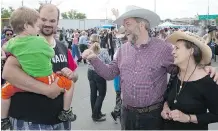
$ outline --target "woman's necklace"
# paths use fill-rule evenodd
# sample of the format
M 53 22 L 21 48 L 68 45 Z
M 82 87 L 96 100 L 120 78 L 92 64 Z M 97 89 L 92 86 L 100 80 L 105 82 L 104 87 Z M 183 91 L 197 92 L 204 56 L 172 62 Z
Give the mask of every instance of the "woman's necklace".
M 177 98 L 179 95 L 183 87 L 184 88 L 186 84 L 186 82 L 183 86 L 183 83 L 185 78 L 186 72 L 182 81 L 181 80 L 181 85 L 179 86 L 179 90 L 177 94 L 177 86 L 179 78 L 177 79 L 176 88 L 176 95 L 174 100 L 174 104 L 177 103 Z M 197 66 L 196 64 L 195 68 L 187 80 L 188 82 L 189 80 L 194 73 L 197 67 Z

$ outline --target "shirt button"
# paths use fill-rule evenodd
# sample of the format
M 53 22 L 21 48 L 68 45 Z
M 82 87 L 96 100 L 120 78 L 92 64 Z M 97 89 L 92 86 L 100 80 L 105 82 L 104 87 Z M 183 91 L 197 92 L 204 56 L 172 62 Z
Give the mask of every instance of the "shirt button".
M 135 72 L 136 74 L 138 73 L 136 72 Z
M 133 84 L 133 87 L 135 87 L 135 84 Z
M 135 96 L 134 97 L 135 99 Z

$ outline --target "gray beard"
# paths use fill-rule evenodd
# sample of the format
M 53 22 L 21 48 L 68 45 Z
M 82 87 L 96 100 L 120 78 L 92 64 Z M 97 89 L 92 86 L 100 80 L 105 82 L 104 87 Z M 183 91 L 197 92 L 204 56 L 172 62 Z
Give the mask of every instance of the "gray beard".
M 138 39 L 138 36 L 134 34 L 133 36 L 132 34 L 131 43 L 134 44 L 135 44 Z

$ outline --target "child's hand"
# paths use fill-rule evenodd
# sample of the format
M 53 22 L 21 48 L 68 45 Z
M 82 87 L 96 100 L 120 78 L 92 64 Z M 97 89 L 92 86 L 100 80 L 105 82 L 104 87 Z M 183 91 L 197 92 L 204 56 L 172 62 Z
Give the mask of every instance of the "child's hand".
M 45 95 L 50 98 L 53 99 L 54 99 L 59 96 L 61 92 L 64 92 L 64 89 L 59 87 L 57 83 L 59 78 L 57 77 L 54 82 L 50 85 L 50 88 L 47 88 L 47 90 L 44 95 Z
M 60 71 L 56 72 L 58 74 L 64 76 L 69 79 L 75 81 L 73 82 L 77 81 L 78 77 L 78 76 L 75 72 L 70 69 L 66 67 L 64 68 Z

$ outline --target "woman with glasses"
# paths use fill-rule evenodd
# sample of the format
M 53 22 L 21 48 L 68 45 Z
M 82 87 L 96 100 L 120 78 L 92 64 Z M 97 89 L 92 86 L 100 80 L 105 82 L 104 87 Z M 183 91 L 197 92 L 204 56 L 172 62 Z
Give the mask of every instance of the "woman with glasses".
M 4 44 L 13 37 L 14 34 L 12 29 L 5 29 L 4 32 L 5 37 L 6 38 L 2 39 L 1 44 L 2 47 L 3 45 Z
M 1 48 L 5 43 L 6 45 L 6 42 L 12 38 L 14 34 L 12 29 L 7 28 L 7 29 L 4 30 L 4 34 L 5 38 L 3 40 L 2 38 L 1 44 Z M 2 66 L 1 70 L 3 70 L 4 64 L 6 60 L 6 59 L 9 55 L 9 53 L 5 53 L 2 49 L 1 51 L 1 68 Z M 4 78 L 3 80 L 1 76 L 1 84 L 2 86 L 5 82 Z

